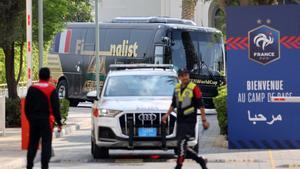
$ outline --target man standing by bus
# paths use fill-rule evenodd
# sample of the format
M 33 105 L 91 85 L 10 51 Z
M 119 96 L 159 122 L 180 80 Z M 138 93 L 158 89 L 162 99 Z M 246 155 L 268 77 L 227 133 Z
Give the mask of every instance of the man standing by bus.
M 209 129 L 209 124 L 206 118 L 204 106 L 202 99 L 202 94 L 198 86 L 194 83 L 190 82 L 189 71 L 186 69 L 181 69 L 178 71 L 178 75 L 180 82 L 176 86 L 173 97 L 171 106 L 165 115 L 163 117 L 161 122 L 166 123 L 166 121 L 171 112 L 173 112 L 176 107 L 177 109 L 177 138 L 178 142 L 177 145 L 178 153 L 177 164 L 175 169 L 181 169 L 186 155 L 189 155 L 194 160 L 199 163 L 202 169 L 207 169 L 206 162 L 202 157 L 198 157 L 198 154 L 187 145 L 187 143 L 195 134 L 195 129 L 197 121 L 197 109 L 200 109 L 201 113 L 202 123 L 204 129 Z
M 29 140 L 29 145 L 27 155 L 27 169 L 32 169 L 34 160 L 38 148 L 40 137 L 42 140 L 42 150 L 41 157 L 42 169 L 48 169 L 49 167 L 48 165 L 51 157 L 52 133 L 55 120 L 57 124 L 59 133 L 61 130 L 61 125 L 62 127 L 61 118 L 59 100 L 58 95 L 54 86 L 49 83 L 50 75 L 50 70 L 47 68 L 41 68 L 39 72 L 39 82 L 31 86 L 28 90 L 25 102 L 25 110 L 26 116 L 29 122 L 30 129 Z

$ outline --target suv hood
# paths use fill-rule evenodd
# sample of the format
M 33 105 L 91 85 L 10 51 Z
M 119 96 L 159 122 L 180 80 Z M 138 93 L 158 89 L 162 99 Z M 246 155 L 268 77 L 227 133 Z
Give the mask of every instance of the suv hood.
M 171 103 L 172 98 L 170 97 L 157 97 L 153 98 L 107 98 L 101 99 L 99 103 L 99 107 L 102 109 L 107 109 L 125 111 L 130 111 L 144 110 L 149 111 L 153 110 L 160 111 L 166 111 L 168 110 Z

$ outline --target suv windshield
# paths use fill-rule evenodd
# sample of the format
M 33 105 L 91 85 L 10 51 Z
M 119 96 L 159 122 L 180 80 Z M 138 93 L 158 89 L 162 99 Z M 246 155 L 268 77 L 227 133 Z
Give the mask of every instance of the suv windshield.
M 104 96 L 109 97 L 135 96 L 172 96 L 173 94 L 174 88 L 177 82 L 177 78 L 174 76 L 149 75 L 127 75 L 125 76 L 112 76 L 108 78 L 107 84 L 105 89 Z
M 208 32 L 190 31 L 178 31 L 180 30 L 172 32 L 172 62 L 176 69 L 183 68 L 185 67 L 195 73 L 200 73 L 203 75 L 207 75 L 218 72 L 223 70 L 223 55 L 222 38 L 221 34 Z

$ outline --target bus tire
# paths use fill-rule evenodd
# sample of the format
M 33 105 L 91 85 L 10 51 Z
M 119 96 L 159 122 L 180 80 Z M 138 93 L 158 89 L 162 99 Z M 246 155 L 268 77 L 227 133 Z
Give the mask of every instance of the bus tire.
M 67 82 L 66 80 L 63 80 L 59 81 L 59 82 L 57 86 L 57 90 L 59 98 L 60 99 L 67 99 L 68 93 L 68 87 Z
M 176 148 L 173 149 L 175 155 L 178 155 L 178 149 Z
M 77 107 L 78 103 L 79 105 L 79 100 L 77 99 L 69 99 L 70 103 L 70 106 L 73 107 Z

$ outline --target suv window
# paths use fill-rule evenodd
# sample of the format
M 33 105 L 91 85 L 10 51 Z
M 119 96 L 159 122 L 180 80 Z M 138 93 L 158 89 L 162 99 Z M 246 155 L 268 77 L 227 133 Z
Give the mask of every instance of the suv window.
M 173 94 L 174 88 L 177 82 L 177 78 L 174 76 L 149 75 L 148 75 L 127 75 L 123 76 L 113 76 L 108 78 L 107 81 L 108 80 L 104 94 L 104 96 L 109 97 L 135 96 L 172 96 Z

